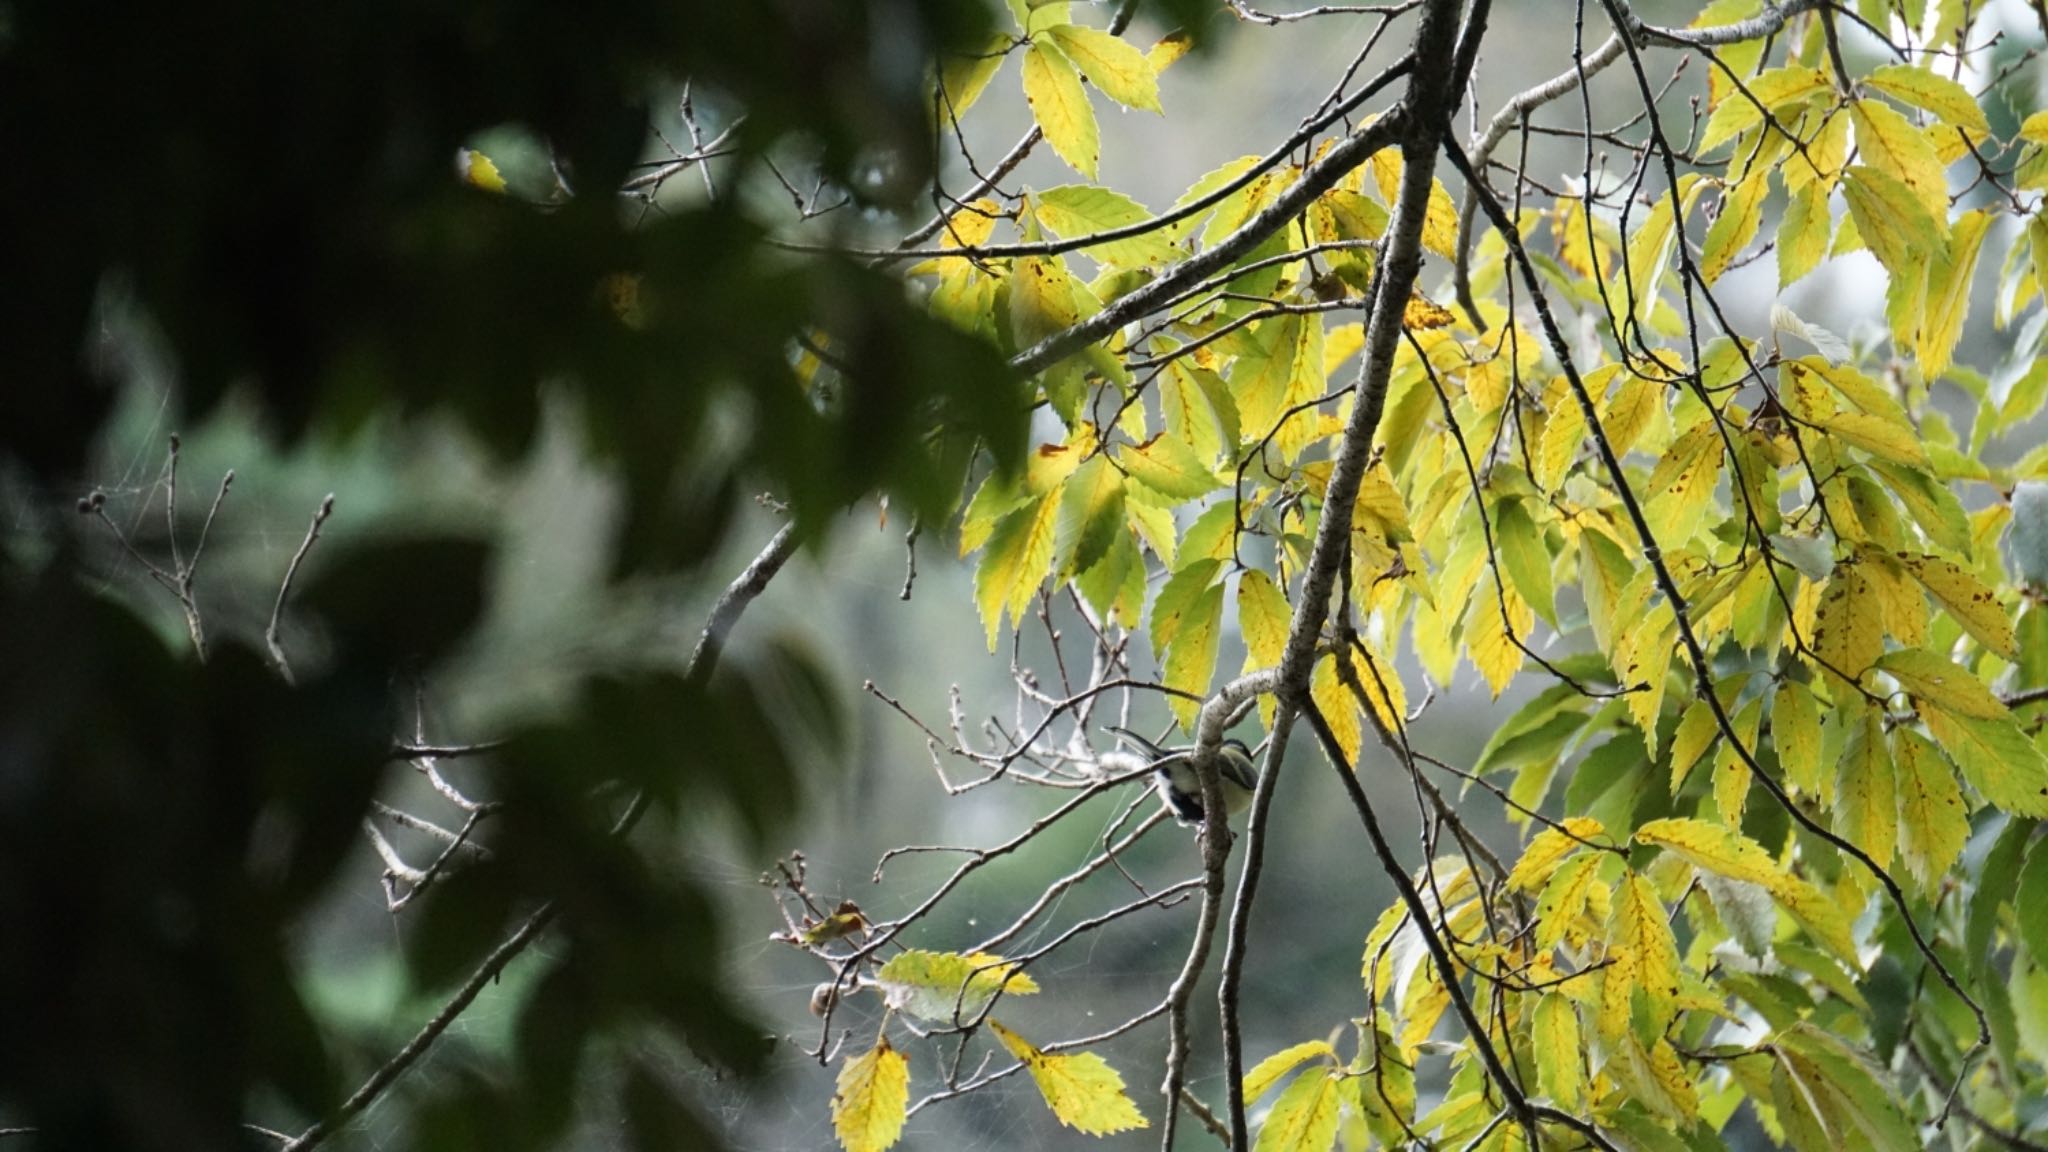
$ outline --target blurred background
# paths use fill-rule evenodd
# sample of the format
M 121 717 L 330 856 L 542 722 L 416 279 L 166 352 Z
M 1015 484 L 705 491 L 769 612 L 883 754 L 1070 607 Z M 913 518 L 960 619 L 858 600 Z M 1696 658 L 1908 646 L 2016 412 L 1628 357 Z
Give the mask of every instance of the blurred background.
M 180 501 L 203 504 L 226 469 L 236 471 L 196 586 L 212 632 L 252 640 L 269 620 L 279 580 L 325 494 L 336 501 L 308 574 L 357 546 L 447 532 L 491 542 L 478 626 L 439 664 L 420 697 L 427 740 L 482 741 L 572 706 L 587 677 L 620 670 L 682 665 L 712 598 L 783 523 L 773 487 L 741 480 L 714 550 L 685 571 L 616 572 L 612 561 L 632 513 L 632 488 L 591 445 L 592 416 L 562 389 L 543 384 L 532 437 L 509 453 L 445 413 L 372 411 L 346 424 L 283 432 L 263 399 L 209 380 L 226 397 L 193 417 L 193 370 L 146 301 L 100 292 L 93 355 L 116 389 L 110 414 L 73 470 L 12 470 L 0 488 L 0 518 L 15 556 L 48 556 L 52 521 L 93 488 L 146 550 L 161 510 L 167 437 L 182 435 Z M 760 874 L 800 850 L 814 890 L 886 919 L 915 906 L 955 867 L 957 856 L 909 855 L 872 882 L 878 856 L 900 844 L 994 845 L 1065 797 L 1000 785 L 949 799 L 934 773 L 922 733 L 861 689 L 867 681 L 937 726 L 957 689 L 970 722 L 1015 712 L 1011 647 L 989 655 L 953 532 L 926 531 L 917 545 L 914 595 L 904 601 L 906 515 L 868 500 L 824 518 L 823 530 L 747 612 L 731 642 L 735 657 L 771 642 L 813 661 L 838 705 L 844 740 L 798 755 L 795 815 L 756 837 L 733 812 L 650 820 L 636 835 L 641 851 L 688 874 L 715 904 L 717 962 L 738 1008 L 777 1040 L 760 1076 L 724 1077 L 669 1041 L 620 1030 L 584 1061 L 568 1148 L 615 1148 L 626 1067 L 653 1067 L 682 1085 L 711 1129 L 737 1150 L 830 1147 L 832 1071 L 803 1055 L 819 1038 L 806 1002 L 827 971 L 769 935 L 784 926 Z M 1279 794 L 1244 993 L 1247 1060 L 1343 1028 L 1365 1009 L 1358 978 L 1362 937 L 1393 896 L 1321 761 L 1299 740 Z M 1209 50 L 1178 63 L 1161 81 L 1165 119 L 1101 103 L 1102 182 L 1159 209 L 1216 166 L 1281 140 L 1334 86 L 1377 18 L 1336 16 L 1263 28 L 1217 16 Z M 311 1014 L 358 1066 L 401 1044 L 445 996 L 408 974 L 413 914 L 387 911 L 376 852 L 358 835 L 290 935 L 287 955 Z M 1045 994 L 1007 1004 L 1001 1018 L 1039 1042 L 1100 1030 L 1156 1002 L 1181 966 L 1194 918 L 1190 904 L 1143 913 L 1077 939 L 1032 969 Z M 521 1008 L 557 944 L 545 941 L 487 990 L 397 1091 L 356 1124 L 344 1147 L 424 1147 L 407 1107 L 510 1058 Z M 1102 801 L 958 890 L 908 941 L 935 949 L 964 948 L 1026 907 L 1049 882 L 1088 859 L 1131 793 Z M 1577 6 L 1564 0 L 1499 0 L 1477 74 L 1479 123 L 1517 92 L 1569 68 Z M 1026 1078 L 915 1115 L 901 1147 L 918 1150 L 1093 1146 L 1097 1141 L 1058 1129 Z M 1466 765 L 1521 698 L 1494 700 L 1466 665 L 1413 726 L 1417 747 Z M 1850 336 L 1881 324 L 1882 281 L 1862 254 L 1830 262 L 1780 300 L 1809 320 Z M 185 643 L 183 615 L 128 552 L 96 529 L 82 533 L 98 591 L 134 605 L 171 650 Z M 1031 125 L 1010 60 L 968 121 L 976 156 L 998 156 Z M 1104 1051 L 1156 1126 L 1164 1024 L 1123 1036 Z M 1742 335 L 1766 337 L 1777 274 L 1768 256 L 1726 277 L 1717 293 Z M 1167 825 L 1139 844 L 1125 864 L 1146 882 L 1172 883 L 1199 871 L 1192 831 Z M 1133 895 L 1111 869 L 1076 890 L 1018 945 L 1028 947 Z M 1410 864 L 1419 863 L 1415 795 L 1367 761 L 1368 786 Z M 1223 1098 L 1211 986 L 1196 997 L 1194 1092 L 1215 1103 Z M 2041 47 L 2025 4 L 1990 4 L 1977 39 L 2003 29 L 2000 62 Z M 1956 357 L 1993 378 L 2006 369 L 2013 338 L 1980 321 Z M 1633 81 L 1618 67 L 1592 86 L 1593 119 L 1617 124 L 1635 110 Z M 1572 145 L 1536 139 L 1530 172 L 1561 187 L 1577 178 L 1583 158 Z M 389 765 L 378 793 L 402 808 L 432 811 L 438 798 L 403 765 Z M 1004 186 L 1047 187 L 1078 179 L 1042 146 Z M 1492 803 L 1471 804 L 1473 826 L 1506 856 L 1520 840 Z M 863 1047 L 880 1013 L 873 997 L 854 997 L 834 1022 Z M 860 231 L 885 241 L 924 217 L 912 209 L 871 208 Z M 911 1047 L 913 1101 L 932 1086 L 943 1045 Z M 1689 23 L 1698 4 L 1644 0 L 1636 8 L 1651 23 Z M 286 616 L 286 645 L 318 655 L 333 639 Z M 1683 112 L 1704 78 L 1696 61 L 1666 99 L 1667 113 Z M 450 777 L 489 793 L 490 764 L 457 762 Z M 708 131 L 732 114 L 715 89 L 696 96 Z M 1043 636 L 1031 634 L 1013 657 L 1027 668 L 1049 664 Z M 1146 45 L 1167 29 L 1148 11 L 1127 38 Z M 1432 259 L 1423 275 L 1432 296 L 1447 300 L 1445 267 Z M 1156 1130 L 1100 1140 L 1104 1148 L 1152 1147 Z M 1554 104 L 1540 119 L 1576 126 L 1577 97 Z M 665 136 L 687 135 L 669 100 L 655 103 Z M 703 191 L 687 178 L 671 182 L 678 212 Z M 1422 699 L 1424 675 L 1403 652 L 1410 701 Z M 1400 52 L 1405 26 L 1366 65 L 1367 74 Z M 1595 4 L 1583 32 L 1589 48 L 1606 34 Z M 1229 637 L 1217 667 L 1236 670 L 1244 649 Z M 953 189 L 972 179 L 955 159 L 944 172 Z M 1210 1136 L 1184 1125 L 1183 1146 L 1208 1147 Z M 1164 709 L 1150 706 L 1143 730 L 1163 728 Z

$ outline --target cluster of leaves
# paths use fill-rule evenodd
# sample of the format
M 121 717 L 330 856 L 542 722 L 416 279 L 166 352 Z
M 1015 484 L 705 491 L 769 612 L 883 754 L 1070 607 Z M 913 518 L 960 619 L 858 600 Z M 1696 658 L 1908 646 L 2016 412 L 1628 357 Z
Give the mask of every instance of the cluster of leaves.
M 1427 917 L 1396 904 L 1365 938 L 1365 1012 L 1348 1062 L 1324 1040 L 1292 1047 L 1255 1068 L 1243 1088 L 1254 1099 L 1303 1066 L 1266 1115 L 1260 1149 L 1402 1144 L 1495 1149 L 1596 1129 L 1638 1147 L 1708 1147 L 1741 1108 L 1774 1139 L 1801 1149 L 1919 1147 L 1930 1123 L 1958 1141 L 2028 1137 L 2048 1071 L 2048 946 L 2038 907 L 2048 868 L 2034 822 L 2048 816 L 2048 601 L 2000 557 L 2015 485 L 2048 479 L 2048 445 L 1988 463 L 2048 398 L 2039 344 L 2048 323 L 2048 114 L 2012 118 L 2005 71 L 1978 94 L 1957 78 L 1982 41 L 1962 3 L 1857 4 L 1861 40 L 1837 33 L 1847 12 L 1718 0 L 1675 43 L 1713 57 L 1691 136 L 1656 110 L 1648 79 L 1619 142 L 1634 161 L 1624 180 L 1582 183 L 1558 196 L 1524 184 L 1512 237 L 1491 231 L 1457 270 L 1459 313 L 1415 295 L 1388 378 L 1334 386 L 1333 373 L 1362 348 L 1364 327 L 1329 316 L 1364 309 L 1385 247 L 1403 159 L 1382 148 L 1219 272 L 1037 374 L 1034 385 L 1065 431 L 979 486 L 959 521 L 991 647 L 1047 591 L 1069 590 L 1095 622 L 1148 638 L 1170 706 L 1189 731 L 1215 682 L 1226 601 L 1234 600 L 1251 670 L 1277 666 L 1294 615 L 1330 607 L 1294 603 L 1352 407 L 1382 387 L 1375 448 L 1350 520 L 1338 630 L 1314 672 L 1313 697 L 1353 766 L 1376 730 L 1400 757 L 1411 695 L 1393 658 L 1403 644 L 1435 686 L 1468 662 L 1497 697 L 1523 676 L 1551 681 L 1498 731 L 1469 773 L 1535 834 L 1511 869 L 1451 851 L 1415 874 Z M 1328 143 L 1222 165 L 1161 214 L 1094 183 L 1039 189 L 965 205 L 919 276 L 933 313 L 1018 355 L 1238 236 L 1330 154 Z M 1115 101 L 1152 108 L 1152 71 L 1173 61 L 1072 29 L 1057 3 L 1017 11 L 1024 33 L 944 76 L 941 102 L 963 110 L 996 71 L 1002 45 L 1026 45 L 1022 79 L 1043 137 L 1085 178 L 1097 170 L 1094 122 L 1070 64 Z M 1774 251 L 1781 288 L 1862 250 L 1887 273 L 1883 329 L 1857 346 L 1779 306 L 1764 340 L 1732 333 L 1713 294 L 1727 276 Z M 1957 362 L 1964 322 L 1985 311 L 2016 333 L 2004 364 Z M 1457 202 L 1438 183 L 1420 228 L 1426 252 L 1459 261 Z M 2012 236 L 1990 306 L 1975 292 L 1981 255 Z M 1417 1067 L 1448 1053 L 1443 1095 L 1421 1110 Z M 1485 1027 L 1434 1042 L 1458 999 Z M 1549 1113 L 1518 1115 L 1495 1067 Z M 1837 37 L 1887 61 L 1852 71 Z M 1563 658 L 1535 654 L 1543 630 L 1569 641 Z

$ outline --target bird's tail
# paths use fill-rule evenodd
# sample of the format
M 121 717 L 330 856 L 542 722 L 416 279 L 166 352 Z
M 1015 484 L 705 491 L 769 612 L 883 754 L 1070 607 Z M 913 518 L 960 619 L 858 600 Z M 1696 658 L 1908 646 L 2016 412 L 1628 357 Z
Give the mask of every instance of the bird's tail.
M 1163 749 L 1154 742 L 1139 734 L 1123 727 L 1111 726 L 1108 730 L 1124 737 L 1137 745 L 1155 760 L 1163 759 L 1172 754 Z

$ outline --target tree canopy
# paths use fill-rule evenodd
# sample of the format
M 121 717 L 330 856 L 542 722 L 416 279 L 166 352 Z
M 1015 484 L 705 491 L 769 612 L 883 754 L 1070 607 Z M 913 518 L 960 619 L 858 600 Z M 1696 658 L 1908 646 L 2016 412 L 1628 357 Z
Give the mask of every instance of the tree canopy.
M 791 855 L 768 866 L 783 946 L 816 961 L 815 1033 L 790 1039 L 836 1086 L 813 1104 L 847 1152 L 883 1152 L 925 1108 L 974 1109 L 992 1085 L 1026 1078 L 1071 1137 L 1246 1148 L 2048 1147 L 2048 608 L 2048 115 L 2036 91 L 2048 9 L 1952 0 L 1549 1 L 1572 35 L 1549 80 L 1489 106 L 1476 80 L 1503 54 L 1491 0 L 1259 8 L 1246 3 L 621 4 L 599 17 L 541 4 L 367 5 L 320 26 L 253 4 L 108 13 L 26 1 L 0 8 L 0 149 L 24 176 L 0 186 L 0 255 L 24 291 L 1 310 L 14 385 L 0 391 L 0 483 L 24 508 L 0 558 L 0 924 L 0 1119 L 52 1147 L 317 1147 L 392 1099 L 418 1147 L 549 1147 L 597 1108 L 644 1148 L 716 1144 L 674 1058 L 753 1076 L 763 1031 L 722 968 L 717 904 L 662 846 L 715 828 L 763 865 L 819 751 L 842 742 L 847 690 L 794 645 L 731 638 L 744 609 L 851 507 L 876 504 L 916 561 L 942 547 L 968 564 L 985 646 L 1011 651 L 1015 701 L 959 700 L 941 717 L 867 687 L 926 743 L 946 794 L 1019 789 L 1043 800 L 993 843 L 892 847 L 859 901 Z M 490 733 L 430 733 L 428 699 L 484 628 L 499 540 L 420 528 L 336 547 L 320 537 L 348 490 L 322 501 L 256 609 L 212 590 L 241 488 L 179 470 L 181 441 L 139 493 L 103 479 L 133 361 L 157 344 L 175 364 L 184 419 L 242 412 L 298 452 L 430 421 L 499 462 L 532 457 L 554 408 L 621 503 L 601 558 L 609 590 L 701 588 L 689 642 L 568 674 L 568 700 Z M 1342 34 L 1351 60 L 1263 153 L 1223 161 L 1162 209 L 1101 181 L 1112 108 L 1178 130 L 1160 76 L 1298 23 Z M 1396 894 L 1378 919 L 1320 926 L 1359 955 L 1356 994 L 1324 1005 L 1325 1028 L 1271 1052 L 1248 1050 L 1245 985 L 1286 978 L 1284 948 L 1251 933 L 1282 787 L 1325 795 Z M 426 1013 L 395 1048 L 349 1033 L 307 1001 L 288 943 L 368 836 Z M 1194 913 L 1145 1009 L 1075 1036 L 1036 1031 L 1024 997 L 1091 995 L 1048 954 L 1181 903 Z M 1156 717 L 1193 766 L 1204 798 L 1193 873 L 1132 874 L 1131 847 L 1173 821 L 1149 799 L 1154 765 L 1112 731 Z M 1115 816 L 1084 859 L 974 940 L 941 927 L 984 869 L 1040 850 L 1083 812 Z M 533 966 L 505 1068 L 416 1082 L 419 1063 L 515 961 Z M 1462 763 L 1414 734 L 1418 719 L 1473 676 L 1500 705 L 1480 752 Z M 1836 331 L 1789 303 L 1809 277 L 1871 285 L 1868 316 Z M 740 572 L 714 566 L 755 490 L 784 522 Z M 1216 764 L 1229 735 L 1254 748 L 1259 784 L 1233 827 Z M 1031 127 L 993 154 L 974 125 L 1015 90 Z M 888 874 L 909 853 L 949 859 L 934 885 Z M 578 1087 L 596 1059 L 625 1068 L 604 1101 Z M 1150 1066 L 1113 1045 L 1142 1029 L 1164 1035 Z M 1041 187 L 1015 174 L 1048 153 L 1068 175 Z

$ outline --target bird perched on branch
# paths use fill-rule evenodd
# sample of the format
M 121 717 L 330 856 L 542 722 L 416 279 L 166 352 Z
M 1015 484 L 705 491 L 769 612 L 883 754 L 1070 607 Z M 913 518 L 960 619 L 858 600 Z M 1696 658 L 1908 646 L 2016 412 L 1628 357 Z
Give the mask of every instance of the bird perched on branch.
M 1148 755 L 1162 799 L 1180 822 L 1199 825 L 1204 819 L 1203 795 L 1193 762 L 1195 749 L 1191 746 L 1166 750 L 1142 736 L 1120 727 L 1111 727 L 1113 731 L 1133 742 Z M 1241 811 L 1249 804 L 1260 773 L 1246 744 L 1236 739 L 1225 739 L 1217 749 L 1216 763 L 1227 816 Z

